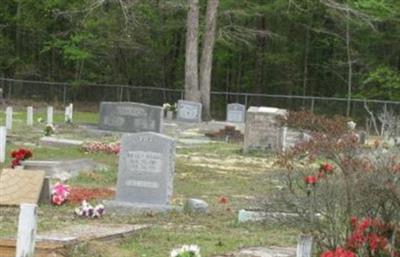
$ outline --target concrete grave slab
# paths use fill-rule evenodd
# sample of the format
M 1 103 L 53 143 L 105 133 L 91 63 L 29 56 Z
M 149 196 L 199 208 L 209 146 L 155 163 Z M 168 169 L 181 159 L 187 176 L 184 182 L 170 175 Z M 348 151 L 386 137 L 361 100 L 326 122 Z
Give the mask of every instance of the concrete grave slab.
M 19 205 L 23 203 L 37 204 L 42 190 L 43 184 L 45 177 L 45 172 L 40 170 L 24 170 L 4 169 L 0 175 L 0 205 L 8 206 L 12 206 Z
M 43 137 L 40 139 L 40 143 L 47 145 L 54 146 L 67 147 L 74 146 L 78 147 L 82 145 L 83 143 L 83 141 L 77 140 L 67 139 L 52 137 Z

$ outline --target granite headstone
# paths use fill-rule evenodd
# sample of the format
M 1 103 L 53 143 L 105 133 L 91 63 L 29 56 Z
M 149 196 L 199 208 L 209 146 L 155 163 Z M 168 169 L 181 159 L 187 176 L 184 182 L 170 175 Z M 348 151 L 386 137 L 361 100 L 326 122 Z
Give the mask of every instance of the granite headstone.
M 245 106 L 237 103 L 227 104 L 227 116 L 226 120 L 229 122 L 239 123 L 243 123 L 245 120 L 245 111 L 246 113 Z
M 170 205 L 173 192 L 173 180 L 175 169 L 175 140 L 167 136 L 152 132 L 142 132 L 133 134 L 124 134 L 122 138 L 121 149 L 119 160 L 117 187 L 116 197 L 115 201 L 111 201 L 105 204 L 108 206 L 125 208 L 139 210 L 164 211 L 169 210 L 173 207 Z
M 200 103 L 183 100 L 179 100 L 178 102 L 177 119 L 178 121 L 187 122 L 197 123 L 201 122 L 202 112 L 202 104 Z
M 162 133 L 163 131 L 163 107 L 155 106 L 140 103 L 126 102 L 102 102 L 100 108 L 100 117 L 99 128 L 105 130 L 124 132 L 144 132 L 148 131 Z

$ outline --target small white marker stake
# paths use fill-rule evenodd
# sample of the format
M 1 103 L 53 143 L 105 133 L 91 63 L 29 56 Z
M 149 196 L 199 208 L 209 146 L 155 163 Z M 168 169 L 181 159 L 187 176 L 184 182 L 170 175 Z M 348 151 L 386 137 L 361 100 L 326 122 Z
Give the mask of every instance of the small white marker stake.
M 36 237 L 37 217 L 37 204 L 21 204 L 20 209 L 19 221 L 18 226 L 18 231 L 16 253 L 16 257 L 34 257 L 35 241 Z

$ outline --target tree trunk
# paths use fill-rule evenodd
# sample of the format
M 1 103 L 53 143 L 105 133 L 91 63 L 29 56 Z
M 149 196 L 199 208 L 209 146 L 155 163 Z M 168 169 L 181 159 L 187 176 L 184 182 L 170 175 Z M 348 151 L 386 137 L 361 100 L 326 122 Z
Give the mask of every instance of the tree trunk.
M 347 113 L 346 111 L 347 116 L 350 116 L 351 108 L 352 88 L 352 73 L 353 75 L 352 66 L 351 52 L 350 45 L 350 39 L 351 41 L 350 34 L 350 26 L 349 28 L 350 16 L 349 7 L 347 3 L 346 26 L 346 48 L 347 52 L 348 72 L 348 85 L 347 104 Z
M 266 32 L 267 27 L 266 22 L 267 24 L 266 17 L 262 15 L 259 19 L 259 22 L 258 29 L 262 32 L 257 35 L 257 42 L 258 48 L 257 46 L 255 74 L 256 76 L 254 80 L 255 82 L 255 88 L 254 92 L 257 93 L 265 93 L 263 89 L 265 82 L 265 53 L 267 45 L 267 36 L 265 32 Z M 262 105 L 263 103 L 262 98 L 258 97 L 256 97 L 256 101 L 254 103 L 258 105 Z
M 186 45 L 185 75 L 185 100 L 200 102 L 201 95 L 200 94 L 198 78 L 198 41 L 199 19 L 199 0 L 188 0 L 189 9 L 188 11 L 187 22 Z
M 217 16 L 219 3 L 219 0 L 208 0 L 207 7 L 206 15 L 205 32 L 203 41 L 203 45 L 201 57 L 200 68 L 200 83 L 201 97 L 201 101 L 203 105 L 203 120 L 211 120 L 210 105 L 211 77 L 212 73 L 213 57 L 213 52 L 215 43 L 216 35 Z

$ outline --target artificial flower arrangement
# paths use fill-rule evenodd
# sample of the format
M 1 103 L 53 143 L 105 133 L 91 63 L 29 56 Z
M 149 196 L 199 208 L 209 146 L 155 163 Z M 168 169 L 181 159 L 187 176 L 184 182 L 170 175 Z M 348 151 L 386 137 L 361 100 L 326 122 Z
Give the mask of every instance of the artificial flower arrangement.
M 172 250 L 170 254 L 170 257 L 201 257 L 200 252 L 200 248 L 196 245 L 184 245 L 180 248 L 177 248 Z
M 172 105 L 168 103 L 164 103 L 163 105 L 163 109 L 167 111 L 175 112 L 177 111 L 177 107 L 176 103 Z
M 32 157 L 32 151 L 27 149 L 21 148 L 20 149 L 12 151 L 11 153 L 11 157 L 13 158 L 11 163 L 13 169 L 16 167 L 21 165 L 21 161 L 23 161 Z
M 70 187 L 59 182 L 57 182 L 54 186 L 51 193 L 51 200 L 53 204 L 59 206 L 66 202 L 67 201 L 70 194 Z
M 45 136 L 50 136 L 55 132 L 55 128 L 53 124 L 47 124 L 44 130 Z
M 85 152 L 90 153 L 103 152 L 111 154 L 119 154 L 120 150 L 120 143 L 109 143 L 93 142 L 89 142 L 91 143 L 86 143 L 82 145 L 82 150 Z
M 97 218 L 98 218 L 102 217 L 105 213 L 105 209 L 103 205 L 101 204 L 99 204 L 94 207 L 89 203 L 85 200 L 83 200 L 80 207 L 79 207 L 74 210 L 74 214 L 78 216 L 78 217 Z

